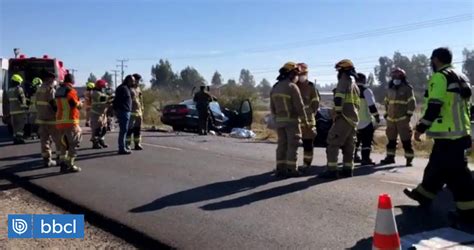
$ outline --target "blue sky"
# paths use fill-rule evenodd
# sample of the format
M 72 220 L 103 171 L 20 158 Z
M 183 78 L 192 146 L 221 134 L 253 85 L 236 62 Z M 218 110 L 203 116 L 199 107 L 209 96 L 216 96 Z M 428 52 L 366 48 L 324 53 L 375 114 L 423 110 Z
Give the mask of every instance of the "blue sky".
M 46 54 L 62 59 L 67 67 L 77 69 L 76 77 L 79 85 L 83 84 L 91 72 L 101 76 L 106 70 L 116 69 L 116 59 L 128 58 L 126 73 L 140 72 L 149 82 L 151 65 L 157 63 L 160 58 L 168 58 L 177 72 L 188 65 L 195 67 L 209 82 L 215 70 L 220 71 L 226 81 L 230 78 L 238 79 L 240 68 L 251 69 L 258 83 L 264 77 L 273 82 L 280 66 L 287 61 L 304 61 L 310 65 L 310 79 L 317 78 L 320 84 L 335 82 L 334 63 L 343 58 L 351 58 L 359 71 L 369 73 L 377 63 L 378 56 L 391 55 L 397 50 L 406 54 L 423 53 L 429 54 L 434 47 L 451 46 L 457 61 L 462 60 L 461 52 L 464 47 L 474 49 L 474 1 L 470 0 L 410 0 L 395 1 L 377 0 L 344 1 L 340 0 L 310 1 L 272 0 L 251 1 L 247 0 L 188 0 L 163 1 L 141 0 L 0 0 L 0 57 L 12 57 L 12 48 L 18 47 L 28 56 L 39 56 Z M 406 31 L 387 34 L 387 27 L 401 26 L 398 30 Z M 353 33 L 372 31 L 355 40 Z M 420 30 L 421 22 L 435 20 L 424 24 L 424 28 Z

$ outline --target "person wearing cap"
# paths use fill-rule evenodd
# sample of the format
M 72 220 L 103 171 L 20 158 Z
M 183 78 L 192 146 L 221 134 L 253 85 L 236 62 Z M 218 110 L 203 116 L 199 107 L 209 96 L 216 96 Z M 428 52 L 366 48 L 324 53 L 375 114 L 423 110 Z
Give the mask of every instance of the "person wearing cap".
M 405 152 L 406 164 L 407 167 L 411 167 L 414 156 L 414 151 L 412 147 L 412 128 L 410 124 L 410 121 L 416 107 L 416 103 L 413 88 L 407 80 L 406 74 L 404 70 L 400 68 L 395 68 L 391 73 L 391 80 L 384 100 L 386 113 L 385 114 L 385 118 L 387 122 L 386 134 L 388 141 L 386 148 L 387 152 L 386 158 L 382 160 L 380 164 L 385 165 L 395 163 L 395 158 L 397 143 L 397 138 L 399 135 Z
M 37 90 L 35 104 L 37 110 L 36 123 L 38 126 L 38 132 L 40 139 L 41 149 L 41 153 L 43 160 L 43 167 L 52 167 L 57 165 L 56 161 L 52 160 L 52 144 L 55 143 L 58 156 L 62 146 L 56 125 L 56 118 L 57 104 L 55 101 L 55 92 L 54 83 L 56 76 L 54 73 L 45 71 L 46 72 L 42 72 L 42 83 Z
M 131 151 L 126 148 L 126 136 L 128 131 L 131 114 L 132 106 L 131 90 L 130 90 L 135 83 L 135 78 L 131 75 L 127 75 L 121 85 L 116 88 L 115 92 L 115 96 L 113 100 L 113 108 L 117 119 L 119 124 L 119 130 L 118 145 L 119 149 L 118 154 L 122 155 L 126 155 L 131 154 Z
M 372 122 L 380 123 L 380 116 L 376 107 L 374 95 L 372 91 L 367 84 L 367 80 L 366 76 L 362 73 L 357 73 L 356 80 L 357 85 L 359 89 L 360 95 L 359 120 L 357 128 L 357 140 L 354 155 L 354 162 L 359 162 L 362 166 L 369 165 L 375 165 L 375 163 L 371 160 L 370 156 L 372 148 L 372 143 L 375 130 L 374 123 Z M 361 145 L 361 154 L 362 158 L 359 157 L 358 152 Z
M 79 125 L 80 121 L 80 109 L 82 108 L 82 104 L 79 99 L 75 88 L 73 87 L 74 83 L 74 76 L 69 73 L 65 75 L 64 82 L 56 91 L 55 98 L 57 106 L 56 119 L 56 127 L 63 144 L 60 154 L 60 172 L 65 173 L 81 171 L 81 168 L 75 165 L 75 162 L 77 155 L 76 149 L 81 140 L 81 129 Z
M 135 79 L 135 84 L 131 87 L 132 106 L 130 123 L 126 141 L 127 141 L 127 148 L 129 149 L 131 148 L 132 140 L 133 138 L 134 146 L 134 150 L 143 150 L 141 143 L 141 131 L 143 112 L 144 105 L 143 104 L 143 98 L 141 90 L 139 84 L 142 78 L 140 74 L 135 73 L 133 76 Z
M 351 76 L 356 78 L 356 73 L 355 68 L 351 60 L 345 59 L 337 63 L 335 67 L 338 73 L 337 77 L 338 81 L 335 91 L 334 100 L 334 121 L 331 128 L 328 133 L 326 153 L 327 155 L 327 170 L 318 177 L 331 179 L 339 177 L 338 168 L 338 159 L 339 149 L 342 149 L 343 159 L 342 177 L 352 177 L 354 164 L 353 161 L 355 142 L 356 129 L 358 124 L 359 118 L 358 110 L 360 105 L 359 90 L 356 84 L 352 81 Z
M 298 64 L 299 69 L 299 73 L 297 85 L 300 91 L 303 101 L 309 125 L 311 126 L 301 126 L 302 135 L 302 139 L 304 151 L 303 166 L 298 169 L 305 173 L 311 165 L 313 160 L 314 146 L 314 140 L 316 136 L 316 120 L 315 116 L 319 108 L 320 99 L 318 90 L 316 88 L 314 83 L 308 80 L 308 68 L 307 64 L 303 63 Z
M 110 105 L 110 101 L 107 94 L 105 94 L 104 90 L 107 86 L 107 82 L 101 79 L 96 81 L 94 85 L 95 87 L 92 92 L 91 97 L 90 123 L 91 129 L 91 140 L 93 145 L 92 148 L 95 149 L 107 148 L 108 146 L 105 142 L 105 135 L 107 131 L 107 121 L 106 112 Z
M 27 101 L 23 87 L 21 85 L 23 82 L 23 77 L 19 74 L 13 74 L 10 83 L 10 87 L 7 91 L 7 97 L 4 101 L 6 102 L 6 107 L 8 107 L 8 114 L 10 115 L 10 119 L 13 131 L 13 140 L 14 144 L 24 144 L 24 128 L 26 123 L 28 106 Z
M 428 164 L 425 169 L 422 181 L 415 189 L 406 188 L 404 192 L 408 197 L 416 201 L 422 206 L 429 206 L 445 185 L 451 191 L 456 207 L 456 211 L 451 211 L 452 218 L 457 222 L 474 224 L 474 182 L 468 164 L 466 153 L 472 146 L 471 136 L 470 107 L 470 99 L 472 95 L 471 86 L 467 77 L 456 72 L 452 65 L 452 53 L 447 47 L 434 49 L 431 56 L 431 65 L 434 72 L 427 85 L 425 96 L 423 117 L 418 122 L 414 136 L 415 140 L 420 141 L 420 136 L 424 133 L 434 140 Z
M 207 135 L 208 129 L 208 123 L 210 115 L 209 111 L 209 107 L 210 101 L 211 103 L 213 99 L 212 96 L 206 91 L 206 87 L 207 86 L 203 85 L 200 87 L 200 91 L 195 94 L 193 100 L 196 104 L 196 108 L 198 112 L 199 119 L 198 124 L 198 131 L 199 135 Z
M 86 90 L 84 93 L 84 105 L 86 118 L 85 119 L 85 126 L 88 127 L 90 126 L 90 114 L 92 102 L 91 99 L 92 91 L 93 91 L 95 87 L 95 83 L 93 82 L 87 82 L 86 85 Z
M 276 151 L 276 177 L 296 177 L 302 174 L 297 168 L 297 150 L 299 146 L 301 138 L 301 128 L 310 130 L 312 126 L 309 124 L 302 97 L 299 89 L 296 83 L 298 82 L 299 68 L 297 64 L 293 62 L 286 62 L 279 71 L 278 81 L 273 87 L 270 94 L 270 108 L 271 112 L 277 132 L 278 140 L 278 145 Z
M 30 133 L 26 133 L 34 139 L 38 138 L 38 126 L 36 123 L 37 109 L 35 104 L 36 102 L 36 97 L 37 91 L 39 87 L 42 83 L 42 79 L 40 77 L 36 77 L 32 79 L 30 91 L 28 96 L 27 94 L 27 103 L 28 107 L 27 120 L 26 129 Z

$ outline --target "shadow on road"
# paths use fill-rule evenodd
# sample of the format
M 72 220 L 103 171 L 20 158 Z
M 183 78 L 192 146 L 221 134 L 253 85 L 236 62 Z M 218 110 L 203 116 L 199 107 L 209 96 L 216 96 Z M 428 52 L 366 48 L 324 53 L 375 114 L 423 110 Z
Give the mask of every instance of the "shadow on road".
M 281 180 L 272 175 L 273 172 L 267 172 L 262 174 L 246 177 L 241 179 L 214 183 L 199 187 L 194 188 L 165 196 L 157 199 L 147 204 L 131 209 L 130 212 L 137 213 L 160 210 L 167 207 L 185 205 L 214 199 L 221 198 L 241 192 L 247 191 L 263 185 Z M 250 204 L 256 202 L 284 195 L 290 193 L 307 189 L 313 186 L 334 180 L 327 180 L 321 179 L 316 176 L 304 181 L 293 183 L 254 193 L 234 199 L 208 204 L 201 207 L 204 210 L 218 210 L 238 207 Z M 385 170 L 395 168 L 391 167 L 376 168 L 372 167 L 360 167 L 355 170 L 355 176 L 371 174 L 377 171 Z M 316 175 L 324 171 L 324 167 L 312 166 L 308 172 L 308 176 Z
M 5 191 L 13 189 L 18 187 L 18 186 L 12 183 L 3 183 L 5 184 L 0 184 L 0 191 Z
M 280 180 L 272 175 L 273 171 L 246 177 L 236 180 L 218 182 L 168 195 L 157 199 L 147 204 L 131 209 L 130 212 L 137 213 L 160 210 L 166 207 L 176 206 L 189 204 L 223 197 L 237 193 L 253 189 L 266 184 Z

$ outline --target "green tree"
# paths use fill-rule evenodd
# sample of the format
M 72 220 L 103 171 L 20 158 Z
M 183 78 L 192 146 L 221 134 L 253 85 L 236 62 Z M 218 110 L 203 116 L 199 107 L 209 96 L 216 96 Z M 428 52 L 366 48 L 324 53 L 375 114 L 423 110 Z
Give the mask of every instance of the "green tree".
M 212 85 L 217 87 L 222 85 L 223 83 L 222 75 L 217 71 L 216 70 L 212 78 L 211 83 Z
M 250 71 L 246 69 L 242 69 L 240 73 L 239 82 L 242 86 L 247 88 L 250 89 L 254 89 L 256 83 L 254 78 Z
M 180 76 L 178 82 L 179 89 L 185 91 L 190 90 L 194 87 L 198 87 L 202 84 L 206 83 L 205 79 L 203 78 L 197 70 L 189 66 L 188 66 L 180 72 Z
M 414 89 L 417 100 L 421 101 L 423 99 L 423 95 L 426 88 L 430 73 L 431 73 L 430 64 L 430 60 L 426 55 L 422 54 L 413 55 L 411 59 L 410 71 L 407 71 L 407 76 Z
M 373 73 L 370 73 L 367 78 L 367 83 L 369 87 L 374 87 L 375 83 L 375 78 Z
M 257 87 L 257 88 L 259 92 L 262 97 L 267 98 L 270 96 L 270 92 L 272 88 L 271 84 L 270 83 L 267 79 L 264 78 Z
M 379 83 L 379 86 L 372 91 L 374 91 L 374 95 L 377 101 L 378 102 L 382 102 L 385 96 L 385 90 L 387 89 L 388 85 L 389 77 L 390 73 L 393 68 L 393 60 L 388 57 L 384 56 L 379 58 L 379 65 L 375 67 L 374 71 L 377 79 Z
M 112 88 L 114 86 L 113 77 L 110 73 L 106 71 L 102 77 L 101 78 L 101 79 L 106 81 L 108 83 L 108 87 Z
M 466 47 L 463 51 L 464 62 L 463 65 L 462 69 L 464 74 L 466 75 L 469 80 L 471 84 L 474 84 L 474 50 L 468 50 Z
M 236 86 L 237 84 L 237 82 L 233 79 L 228 79 L 228 82 L 227 80 L 226 86 Z
M 175 87 L 175 82 L 178 78 L 176 74 L 173 72 L 172 67 L 169 61 L 161 59 L 158 64 L 152 66 L 151 71 L 152 78 L 150 82 L 151 82 L 152 89 L 153 88 L 159 88 L 171 90 Z
M 97 77 L 92 73 L 90 73 L 89 78 L 88 76 L 87 82 L 94 82 L 94 84 L 97 80 Z

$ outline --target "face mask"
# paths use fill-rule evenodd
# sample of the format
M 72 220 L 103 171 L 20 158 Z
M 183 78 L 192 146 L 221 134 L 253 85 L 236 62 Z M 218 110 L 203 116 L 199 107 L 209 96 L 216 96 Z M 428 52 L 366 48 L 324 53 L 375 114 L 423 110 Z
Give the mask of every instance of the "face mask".
M 394 79 L 393 82 L 393 84 L 397 86 L 401 84 L 402 81 L 399 79 Z
M 302 75 L 298 77 L 300 79 L 298 81 L 301 83 L 303 83 L 307 81 L 308 77 L 306 75 Z

